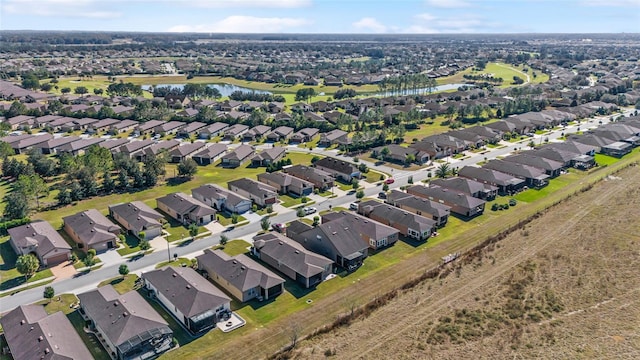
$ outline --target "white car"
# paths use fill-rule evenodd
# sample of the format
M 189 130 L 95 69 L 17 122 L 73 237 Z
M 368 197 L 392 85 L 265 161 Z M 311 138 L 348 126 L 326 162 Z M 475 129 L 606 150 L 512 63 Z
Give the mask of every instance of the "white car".
M 303 210 L 307 216 L 308 215 L 315 213 L 318 210 L 314 207 L 306 207 Z
M 356 203 L 351 203 L 349 206 L 350 210 L 357 211 L 358 209 L 358 204 Z

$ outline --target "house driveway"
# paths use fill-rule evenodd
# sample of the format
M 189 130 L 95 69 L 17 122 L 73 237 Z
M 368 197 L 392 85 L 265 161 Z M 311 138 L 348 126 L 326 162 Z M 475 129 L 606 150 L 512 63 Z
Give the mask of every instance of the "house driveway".
M 249 220 L 250 223 L 259 222 L 262 218 L 262 216 L 251 211 L 249 211 L 241 215 L 248 220 Z
M 205 228 L 213 234 L 219 233 L 223 232 L 226 228 L 226 227 L 222 225 L 216 221 L 217 222 L 212 222 L 206 225 L 204 225 Z
M 97 255 L 100 260 L 101 260 L 105 267 L 111 265 L 119 263 L 122 261 L 122 257 L 120 255 L 116 250 L 117 249 L 111 249 Z
M 70 261 L 67 261 L 50 268 L 52 274 L 56 277 L 55 281 L 57 281 L 73 277 L 77 272 L 73 265 Z

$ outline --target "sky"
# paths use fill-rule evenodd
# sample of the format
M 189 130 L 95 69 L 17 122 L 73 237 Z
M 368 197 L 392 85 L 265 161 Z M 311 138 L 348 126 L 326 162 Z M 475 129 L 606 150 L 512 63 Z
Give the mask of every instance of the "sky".
M 243 33 L 414 33 L 418 34 L 447 33 L 640 33 L 640 0 L 256 0 L 0 0 L 0 30 L 60 30 L 162 32 Z

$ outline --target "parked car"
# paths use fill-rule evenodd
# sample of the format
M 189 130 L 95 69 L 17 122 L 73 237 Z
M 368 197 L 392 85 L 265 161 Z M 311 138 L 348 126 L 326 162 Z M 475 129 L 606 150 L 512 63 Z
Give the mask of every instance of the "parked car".
M 272 224 L 272 230 L 282 233 L 284 233 L 286 229 L 286 225 L 282 223 L 276 223 Z
M 387 178 L 385 181 L 386 184 L 391 184 L 395 182 L 396 181 L 392 178 Z
M 307 216 L 308 215 L 315 213 L 318 210 L 314 207 L 306 207 L 303 210 Z
M 379 192 L 378 197 L 381 199 L 386 199 L 387 197 L 387 196 L 386 192 Z
M 349 206 L 350 210 L 357 211 L 358 209 L 358 204 L 356 203 L 351 203 Z

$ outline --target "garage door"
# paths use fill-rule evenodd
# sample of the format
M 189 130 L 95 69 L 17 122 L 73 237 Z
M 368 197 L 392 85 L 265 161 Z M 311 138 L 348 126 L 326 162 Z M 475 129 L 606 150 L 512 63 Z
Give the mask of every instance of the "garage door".
M 62 254 L 56 255 L 51 257 L 47 259 L 47 266 L 53 266 L 61 263 L 68 260 L 67 254 L 63 253 Z

